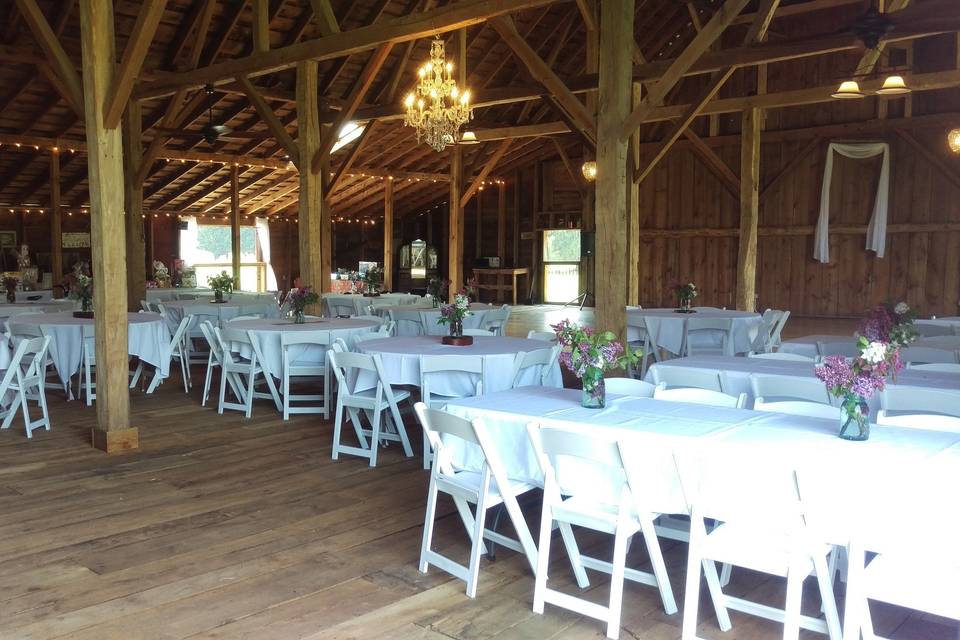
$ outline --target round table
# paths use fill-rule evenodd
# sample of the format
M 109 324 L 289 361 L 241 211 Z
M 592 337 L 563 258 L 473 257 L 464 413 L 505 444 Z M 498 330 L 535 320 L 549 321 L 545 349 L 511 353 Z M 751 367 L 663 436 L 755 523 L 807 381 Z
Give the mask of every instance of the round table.
M 283 378 L 281 336 L 285 333 L 308 331 L 329 331 L 331 345 L 336 338 L 342 338 L 349 346 L 353 347 L 353 335 L 375 331 L 381 324 L 371 320 L 355 319 L 326 319 L 322 318 L 308 319 L 304 324 L 296 324 L 290 319 L 273 319 L 240 320 L 229 323 L 230 329 L 252 332 L 258 340 L 264 361 L 260 364 L 274 377 Z M 291 347 L 290 353 L 296 365 L 323 364 L 329 346 L 311 345 L 297 345 Z M 252 356 L 250 345 L 242 343 L 231 343 L 230 349 L 248 359 Z
M 678 313 L 673 309 L 642 309 L 632 308 L 627 310 L 628 325 L 627 332 L 627 342 L 640 340 L 637 330 L 629 326 L 631 318 L 642 318 L 651 334 L 657 336 L 657 346 L 676 354 L 681 352 L 684 331 L 687 320 L 691 317 L 717 319 L 732 319 L 732 337 L 727 346 L 727 356 L 750 351 L 753 339 L 761 324 L 760 313 L 699 307 L 692 314 Z M 720 347 L 720 342 L 712 336 L 693 336 L 693 345 Z
M 474 337 L 474 344 L 469 346 L 454 346 L 442 344 L 440 337 L 430 336 L 398 337 L 365 341 L 358 346 L 361 352 L 380 355 L 386 380 L 392 385 L 420 385 L 419 355 L 479 355 L 485 358 L 485 371 L 483 385 L 484 394 L 512 388 L 514 360 L 517 354 L 552 347 L 542 341 L 511 337 L 481 336 Z M 454 396 L 472 395 L 476 382 L 470 374 L 461 373 L 446 375 L 437 375 L 435 381 L 431 378 L 431 392 L 441 395 Z M 549 386 L 562 387 L 562 382 L 559 365 L 555 362 L 546 380 Z M 376 384 L 375 377 L 365 371 L 358 380 L 358 390 L 373 388 Z M 531 367 L 521 378 L 520 385 L 539 385 L 538 372 Z
M 182 318 L 189 314 L 195 316 L 195 321 L 191 324 L 191 328 L 203 321 L 208 320 L 216 326 L 220 326 L 227 321 L 235 317 L 245 315 L 262 315 L 268 317 L 279 317 L 280 311 L 275 301 L 257 302 L 234 302 L 216 303 L 206 300 L 179 301 L 161 302 L 167 313 L 167 321 L 171 332 L 175 332 Z
M 415 305 L 422 301 L 421 297 L 413 294 L 401 293 L 384 293 L 374 297 L 367 297 L 361 294 L 337 294 L 327 293 L 322 296 L 324 313 L 329 316 L 344 315 L 364 315 L 368 314 L 367 307 L 375 301 L 389 300 L 399 306 Z
M 146 300 L 152 302 L 162 302 L 178 300 L 188 301 L 194 299 L 201 301 L 213 299 L 213 290 L 209 288 L 189 288 L 171 287 L 169 288 L 150 288 L 146 290 Z M 229 301 L 239 304 L 247 304 L 272 302 L 276 304 L 277 298 L 276 293 L 268 292 L 255 292 L 236 291 L 226 296 Z
M 21 294 L 18 294 L 18 302 L 12 303 L 0 303 L 0 318 L 8 318 L 23 313 L 47 313 L 64 311 L 73 309 L 75 305 L 75 301 L 66 299 L 54 301 L 55 300 L 39 301 L 25 301 Z
M 19 327 L 28 327 L 38 329 L 51 338 L 50 352 L 60 378 L 66 388 L 72 375 L 80 369 L 82 357 L 82 347 L 83 325 L 94 325 L 94 320 L 86 318 L 75 318 L 72 311 L 65 312 L 17 315 L 10 320 L 11 331 L 16 338 Z M 159 313 L 128 313 L 128 353 L 157 368 L 161 377 L 166 378 L 169 373 L 169 357 L 163 357 L 171 339 L 170 334 Z
M 385 318 L 389 317 L 389 311 L 418 311 L 424 314 L 425 318 L 424 330 L 427 336 L 443 336 L 449 333 L 448 325 L 440 325 L 436 323 L 440 315 L 440 309 L 430 305 L 400 305 L 398 306 L 388 306 L 376 307 L 374 310 L 376 314 Z M 470 303 L 471 314 L 464 318 L 463 324 L 464 328 L 480 329 L 487 312 L 501 307 L 483 303 Z M 417 336 L 410 323 L 402 322 L 397 324 L 396 335 L 401 336 Z

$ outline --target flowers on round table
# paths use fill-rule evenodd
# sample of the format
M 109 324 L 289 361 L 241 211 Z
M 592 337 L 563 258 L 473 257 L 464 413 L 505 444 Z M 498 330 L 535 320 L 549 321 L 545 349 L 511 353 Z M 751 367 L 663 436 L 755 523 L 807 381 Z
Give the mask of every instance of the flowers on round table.
M 637 362 L 642 355 L 640 350 L 632 351 L 619 341 L 615 333 L 608 331 L 598 332 L 591 328 L 575 324 L 566 319 L 553 326 L 561 351 L 559 357 L 560 363 L 582 380 L 585 386 L 598 382 L 603 376 L 604 371 L 624 368 Z
M 304 286 L 298 288 L 292 289 L 287 296 L 287 300 L 294 312 L 302 313 L 307 306 L 319 303 L 319 297 L 317 293 L 312 291 L 311 286 Z
M 461 294 L 457 294 L 452 303 L 440 307 L 440 315 L 437 320 L 437 324 L 442 325 L 458 322 L 462 322 L 466 316 L 472 315 L 469 309 L 470 301 L 466 295 Z

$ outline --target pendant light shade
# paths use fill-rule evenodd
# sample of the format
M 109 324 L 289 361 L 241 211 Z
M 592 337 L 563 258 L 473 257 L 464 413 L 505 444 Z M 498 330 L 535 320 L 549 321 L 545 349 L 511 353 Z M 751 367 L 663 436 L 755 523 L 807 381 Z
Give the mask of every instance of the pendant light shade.
M 865 97 L 865 94 L 861 92 L 858 82 L 854 80 L 848 80 L 842 82 L 840 86 L 836 92 L 832 94 L 832 98 L 843 99 L 853 99 Z
M 467 145 L 478 144 L 479 142 L 474 131 L 464 131 L 459 142 L 459 143 L 463 145 Z
M 891 75 L 886 78 L 881 88 L 877 90 L 877 94 L 884 95 L 898 95 L 910 93 L 911 89 L 906 84 L 902 76 L 898 75 Z
M 596 180 L 597 174 L 597 163 L 594 161 L 588 161 L 583 163 L 582 168 L 582 173 L 585 179 L 592 182 Z
M 953 153 L 960 154 L 960 128 L 955 128 L 949 132 L 947 137 L 948 145 L 950 149 Z

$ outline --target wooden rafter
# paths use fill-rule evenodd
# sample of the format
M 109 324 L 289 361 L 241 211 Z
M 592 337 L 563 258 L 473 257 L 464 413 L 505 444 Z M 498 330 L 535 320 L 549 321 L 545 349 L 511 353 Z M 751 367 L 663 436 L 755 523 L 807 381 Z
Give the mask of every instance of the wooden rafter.
M 306 60 L 323 61 L 375 48 L 384 43 L 401 43 L 436 34 L 448 32 L 478 24 L 493 17 L 551 3 L 556 0 L 463 0 L 430 11 L 403 16 L 384 23 L 363 27 L 317 39 L 206 66 L 193 71 L 175 74 L 166 74 L 139 87 L 134 93 L 135 97 L 146 98 L 168 95 L 183 87 L 197 87 L 209 83 L 222 83 L 243 74 L 253 77 L 286 69 Z
M 701 56 L 705 53 L 750 0 L 727 0 L 695 37 L 680 55 L 675 58 L 657 82 L 647 88 L 647 95 L 642 104 L 631 112 L 622 125 L 620 134 L 621 140 L 626 140 L 640 124 L 644 122 L 648 111 L 659 104 Z
M 460 205 L 462 207 L 466 206 L 470 199 L 477 191 L 483 182 L 487 178 L 506 152 L 508 151 L 513 141 L 512 139 L 504 139 L 487 159 L 482 168 L 461 196 Z
M 337 139 L 338 134 L 344 125 L 352 118 L 390 52 L 392 48 L 392 43 L 381 44 L 368 61 L 357 79 L 351 92 L 347 99 L 343 109 L 339 112 L 330 129 L 333 134 L 325 136 L 311 161 L 311 168 L 315 173 L 320 171 Z
M 327 36 L 341 32 L 338 21 L 329 0 L 309 0 L 313 10 L 313 14 L 323 36 Z
M 78 113 L 83 114 L 83 88 L 79 74 L 64 50 L 56 34 L 52 28 L 35 0 L 16 0 L 17 6 L 39 45 L 43 50 L 47 58 L 65 86 L 71 108 Z
M 209 213 L 218 208 L 231 201 L 232 194 L 229 191 L 226 195 L 216 198 L 210 203 L 203 208 L 202 213 Z M 259 182 L 274 174 L 276 170 L 270 169 L 256 176 L 239 187 L 239 194 L 257 184 Z M 285 176 L 286 180 L 290 176 Z
M 277 117 L 273 110 L 260 95 L 257 90 L 247 77 L 240 75 L 237 79 L 243 88 L 247 96 L 257 112 L 277 141 L 284 148 L 293 163 L 299 167 L 299 149 L 292 137 Z
M 872 72 L 874 68 L 881 56 L 885 47 L 885 43 L 881 41 L 876 48 L 866 50 L 859 61 L 855 71 L 856 76 L 866 75 Z M 910 4 L 910 0 L 887 0 L 885 10 L 888 13 L 902 10 Z
M 231 33 L 236 26 L 247 5 L 249 0 L 235 0 L 227 6 L 229 7 L 222 16 L 221 22 L 222 26 L 217 38 L 204 48 L 198 64 L 205 66 L 211 64 L 219 56 Z M 197 65 L 192 65 L 191 68 L 195 67 Z
M 690 141 L 695 154 L 702 160 L 704 164 L 720 181 L 725 188 L 735 199 L 739 200 L 740 194 L 740 179 L 720 157 L 691 129 L 686 129 L 682 132 Z
M 820 147 L 822 138 L 818 136 L 811 140 L 797 153 L 793 155 L 788 163 L 784 166 L 782 170 L 778 173 L 765 184 L 760 191 L 760 197 L 762 200 L 764 196 L 804 161 L 810 153 Z
M 136 20 L 122 56 L 119 68 L 114 78 L 104 116 L 106 129 L 118 127 L 136 78 L 140 72 L 151 42 L 161 19 L 167 0 L 156 0 L 142 4 Z
M 572 182 L 579 191 L 583 192 L 585 188 L 581 172 L 577 171 L 569 156 L 558 139 L 554 137 L 551 139 L 564 166 Z

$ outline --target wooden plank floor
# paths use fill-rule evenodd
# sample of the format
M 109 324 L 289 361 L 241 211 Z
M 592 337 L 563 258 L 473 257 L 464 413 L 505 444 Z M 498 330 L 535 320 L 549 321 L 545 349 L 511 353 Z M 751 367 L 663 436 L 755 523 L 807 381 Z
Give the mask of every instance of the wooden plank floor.
M 28 442 L 19 423 L 0 434 L 0 638 L 4 640 L 69 638 L 94 640 L 360 638 L 433 639 L 574 639 L 603 637 L 603 625 L 551 607 L 543 617 L 531 612 L 532 577 L 522 556 L 501 550 L 496 561 L 483 560 L 478 599 L 465 598 L 463 584 L 434 569 L 424 576 L 416 570 L 428 474 L 393 445 L 384 451 L 375 470 L 357 458 L 330 460 L 332 424 L 304 415 L 284 423 L 269 404 L 258 402 L 251 421 L 234 412 L 219 417 L 213 409 L 200 407 L 198 388 L 185 397 L 175 375 L 154 396 L 133 393 L 134 424 L 141 429 L 140 451 L 108 457 L 88 445 L 96 410 L 51 394 L 52 432 L 39 432 Z M 627 585 L 621 638 L 679 639 L 680 615 L 665 616 L 654 588 Z M 882 608 L 875 613 L 879 632 L 905 638 L 948 638 L 954 632 L 941 620 Z M 734 614 L 734 631 L 721 634 L 705 602 L 700 633 L 704 638 L 779 638 L 779 625 Z M 735 571 L 731 590 L 775 604 L 784 597 L 781 583 L 747 571 Z M 466 536 L 445 500 L 437 534 L 438 544 L 463 559 Z M 677 598 L 681 602 L 686 545 L 665 543 L 665 555 Z M 542 310 L 522 310 L 510 325 L 513 334 L 554 319 Z M 558 585 L 573 584 L 564 555 L 558 549 L 550 576 Z M 584 546 L 599 554 L 610 553 L 606 539 L 583 535 Z M 606 598 L 606 581 L 598 577 L 588 593 L 599 602 Z M 640 543 L 631 553 L 631 563 L 646 562 Z M 526 510 L 535 534 L 539 510 L 533 505 Z M 813 612 L 818 605 L 811 590 L 805 607 Z

